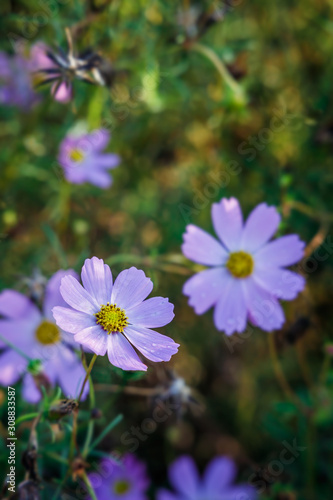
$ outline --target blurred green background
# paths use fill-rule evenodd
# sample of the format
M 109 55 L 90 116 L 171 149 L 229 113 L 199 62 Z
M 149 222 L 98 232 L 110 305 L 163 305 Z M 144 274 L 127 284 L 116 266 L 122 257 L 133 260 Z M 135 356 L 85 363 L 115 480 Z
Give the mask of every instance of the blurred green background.
M 166 466 L 178 453 L 192 453 L 201 468 L 216 454 L 233 455 L 240 468 L 240 478 L 256 485 L 263 498 L 278 500 L 329 499 L 333 486 L 333 376 L 327 346 L 332 339 L 332 269 L 333 171 L 332 58 L 333 4 L 331 0 L 268 3 L 257 0 L 235 2 L 222 18 L 196 40 L 186 33 L 180 12 L 193 7 L 200 13 L 210 13 L 214 2 L 113 1 L 1 1 L 2 50 L 13 53 L 13 34 L 26 39 L 27 47 L 40 40 L 67 48 L 64 29 L 70 26 L 77 49 L 92 47 L 108 59 L 120 73 L 111 89 L 76 83 L 73 102 L 64 106 L 52 100 L 48 87 L 39 90 L 44 99 L 27 114 L 9 106 L 0 108 L 1 213 L 0 218 L 1 288 L 24 289 L 21 279 L 38 267 L 47 278 L 60 268 L 72 267 L 79 271 L 85 258 L 96 255 L 111 265 L 114 276 L 131 264 L 141 268 L 154 280 L 154 294 L 168 296 L 175 305 L 176 320 L 162 330 L 182 345 L 170 366 L 201 394 L 203 412 L 186 411 L 182 417 L 173 414 L 140 444 L 136 454 L 146 460 L 155 486 L 166 483 Z M 183 283 L 197 268 L 181 256 L 180 247 L 186 224 L 192 222 L 211 232 L 210 205 L 224 196 L 237 196 L 246 215 L 261 201 L 277 206 L 283 216 L 280 234 L 295 232 L 310 245 L 307 258 L 298 269 L 307 276 L 307 288 L 295 302 L 285 304 L 287 322 L 274 338 L 283 372 L 307 411 L 286 398 L 276 378 L 266 333 L 256 329 L 228 340 L 214 328 L 211 311 L 198 318 L 182 294 Z M 58 146 L 69 130 L 86 126 L 89 131 L 103 126 L 113 131 L 108 150 L 121 155 L 122 163 L 113 173 L 114 183 L 106 192 L 89 185 L 68 185 L 57 162 Z M 97 405 L 104 415 L 96 424 L 99 431 L 120 412 L 126 417 L 100 447 L 102 451 L 129 451 L 119 436 L 151 415 L 152 402 L 143 397 L 107 393 L 97 390 Z M 151 367 L 147 376 L 125 374 L 109 365 L 107 359 L 99 359 L 92 378 L 98 383 L 153 387 L 164 368 Z M 283 449 L 294 441 L 307 448 L 279 473 L 271 472 Z M 41 452 L 40 471 L 45 478 L 45 496 L 52 485 L 51 477 L 61 478 L 62 468 Z M 232 87 L 195 43 L 199 43 L 222 60 L 232 78 Z M 51 444 L 45 432 L 41 448 L 59 450 L 60 443 Z M 34 410 L 21 399 L 18 403 L 19 415 Z M 20 445 L 24 450 L 29 426 L 22 427 Z M 6 407 L 3 403 L 1 435 L 5 436 Z M 3 464 L 7 460 L 4 445 L 0 448 Z M 5 393 L 0 393 L 0 398 L 5 404 Z

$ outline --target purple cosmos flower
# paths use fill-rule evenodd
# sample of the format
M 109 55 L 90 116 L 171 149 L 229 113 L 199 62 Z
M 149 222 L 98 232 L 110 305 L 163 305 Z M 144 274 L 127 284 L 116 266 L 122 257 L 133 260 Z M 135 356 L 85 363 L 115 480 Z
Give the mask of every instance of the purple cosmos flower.
M 263 202 L 253 210 L 244 225 L 241 209 L 236 198 L 224 199 L 212 205 L 212 217 L 214 228 L 220 240 L 218 241 L 203 230 L 193 225 L 187 226 L 182 251 L 186 257 L 198 263 L 211 266 L 211 268 L 198 273 L 185 283 L 183 293 L 190 298 L 189 304 L 194 307 L 196 314 L 202 314 L 215 305 L 214 320 L 216 327 L 229 335 L 235 332 L 242 332 L 246 327 L 247 319 L 264 330 L 269 331 L 280 328 L 285 320 L 283 311 L 277 299 L 293 300 L 305 285 L 304 277 L 283 268 L 299 262 L 303 255 L 304 243 L 295 235 L 288 235 L 269 242 L 279 226 L 280 216 L 275 207 L 269 207 Z
M 10 56 L 4 52 L 0 52 L 0 103 L 4 105 L 11 105 L 16 106 L 27 112 L 38 100 L 38 97 L 33 88 L 31 79 L 29 61 L 21 55 Z
M 36 305 L 25 296 L 15 290 L 4 290 L 0 295 L 0 313 L 5 319 L 0 319 L 0 334 L 32 359 L 40 359 L 47 381 L 53 385 L 59 383 L 65 395 L 74 397 L 78 394 L 85 375 L 85 372 L 77 356 L 73 351 L 73 337 L 62 331 L 55 325 L 52 313 L 52 309 L 55 305 L 64 304 L 59 290 L 61 279 L 65 276 L 70 276 L 74 279 L 75 274 L 73 270 L 65 271 L 61 270 L 54 274 L 46 286 L 43 308 L 42 313 Z M 6 386 L 16 383 L 23 374 L 23 398 L 32 403 L 39 401 L 41 395 L 31 374 L 27 372 L 28 360 L 0 340 L 0 347 L 5 349 L 0 356 L 0 384 Z M 83 398 L 88 394 L 86 387 Z
M 108 144 L 110 139 L 110 133 L 104 129 L 96 129 L 92 133 L 79 136 L 67 136 L 60 145 L 58 160 L 63 168 L 66 179 L 71 183 L 80 184 L 87 182 L 104 189 L 108 188 L 112 182 L 112 178 L 107 171 L 116 167 L 120 162 L 119 156 L 115 154 L 102 152 Z
M 66 79 L 64 80 L 60 80 L 56 78 L 55 73 L 58 67 L 47 54 L 51 51 L 43 42 L 38 42 L 31 47 L 29 65 L 30 63 L 30 70 L 34 73 L 38 73 L 42 74 L 43 70 L 51 73 L 48 78 L 54 80 L 51 87 L 51 94 L 57 102 L 66 103 L 72 99 L 72 83 Z
M 138 460 L 134 455 L 126 454 L 121 464 L 117 463 L 111 459 L 103 459 L 100 464 L 99 472 L 89 474 L 89 478 L 96 494 L 98 500 L 146 500 L 147 497 L 145 493 L 149 485 L 149 481 L 147 476 L 145 464 Z
M 70 307 L 57 307 L 53 308 L 54 317 L 58 326 L 64 330 L 73 334 L 75 340 L 90 349 L 96 354 L 103 356 L 107 351 L 109 360 L 113 365 L 126 370 L 147 370 L 147 366 L 141 361 L 132 345 L 147 358 L 155 362 L 169 361 L 172 355 L 176 353 L 179 346 L 170 338 L 156 332 L 150 328 L 160 327 L 170 323 L 174 316 L 173 305 L 166 298 L 156 297 L 145 300 L 152 290 L 153 286 L 152 281 L 145 276 L 144 272 L 133 267 L 120 273 L 113 284 L 111 270 L 101 259 L 94 257 L 85 261 L 81 275 L 83 286 L 72 276 L 67 276 L 62 279 L 60 291 L 64 300 Z
M 202 479 L 200 478 L 195 464 L 192 458 L 188 456 L 182 456 L 173 463 L 169 469 L 169 480 L 176 493 L 171 493 L 165 489 L 158 492 L 157 500 L 254 500 L 257 496 L 255 491 L 251 486 L 245 485 L 233 485 L 232 483 L 236 475 L 236 468 L 234 462 L 230 459 L 226 457 L 217 457 L 211 461 L 206 470 Z

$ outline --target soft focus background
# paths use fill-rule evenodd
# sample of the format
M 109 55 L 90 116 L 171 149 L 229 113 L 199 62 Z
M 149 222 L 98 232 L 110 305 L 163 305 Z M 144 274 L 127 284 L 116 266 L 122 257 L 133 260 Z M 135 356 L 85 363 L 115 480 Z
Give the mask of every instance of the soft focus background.
M 103 414 L 96 422 L 96 435 L 121 412 L 125 419 L 99 445 L 100 452 L 134 451 L 147 462 L 152 482 L 151 499 L 157 486 L 166 485 L 166 467 L 178 454 L 192 454 L 201 469 L 216 454 L 232 455 L 239 466 L 241 481 L 253 483 L 263 498 L 274 500 L 328 499 L 333 488 L 333 371 L 330 367 L 330 344 L 333 340 L 332 329 L 333 197 L 332 148 L 333 144 L 332 79 L 333 2 L 329 0 L 296 2 L 283 0 L 277 3 L 237 0 L 219 21 L 211 26 L 195 41 L 195 28 L 184 29 L 184 10 L 191 8 L 193 13 L 210 13 L 213 2 L 149 1 L 1 0 L 2 50 L 13 54 L 16 40 L 26 40 L 26 51 L 37 41 L 66 48 L 65 28 L 70 26 L 76 48 L 92 47 L 113 63 L 119 73 L 111 89 L 76 82 L 73 102 L 64 105 L 52 100 L 48 86 L 39 90 L 41 101 L 26 113 L 13 106 L 2 106 L 0 113 L 1 169 L 0 227 L 1 287 L 26 291 L 23 279 L 38 268 L 47 278 L 60 268 L 72 267 L 79 271 L 85 258 L 96 255 L 111 265 L 114 276 L 132 264 L 144 270 L 154 281 L 154 295 L 168 296 L 175 305 L 176 320 L 162 330 L 182 346 L 167 368 L 173 370 L 195 389 L 199 404 L 171 412 L 169 418 L 139 439 L 136 448 L 127 433 L 151 417 L 155 401 L 144 396 L 123 393 L 122 386 L 153 388 L 170 375 L 163 364 L 149 368 L 148 374 L 124 373 L 113 368 L 106 359 L 99 358 L 92 376 L 96 384 L 96 406 Z M 307 244 L 307 258 L 298 268 L 307 278 L 307 289 L 293 302 L 285 305 L 287 323 L 273 335 L 283 372 L 304 406 L 287 396 L 275 374 L 280 373 L 270 354 L 267 333 L 254 329 L 228 339 L 214 327 L 211 311 L 198 318 L 181 292 L 184 281 L 198 268 L 181 256 L 180 247 L 186 224 L 191 222 L 211 231 L 210 205 L 224 196 L 237 196 L 246 214 L 261 201 L 277 206 L 284 217 L 279 234 L 298 233 Z M 59 144 L 70 130 L 108 128 L 113 134 L 107 150 L 121 155 L 122 164 L 113 171 L 114 184 L 105 191 L 87 184 L 78 186 L 67 184 L 57 161 Z M 63 443 L 60 438 L 51 443 L 51 433 L 47 424 L 42 424 L 38 466 L 45 480 L 43 496 L 49 498 L 63 472 L 63 465 L 52 459 L 52 453 L 61 453 Z M 208 48 L 222 60 L 233 77 L 231 87 L 208 58 L 196 49 L 196 41 Z M 281 464 L 281 452 L 296 443 L 300 448 L 291 464 Z M 29 421 L 20 428 L 17 454 L 25 449 L 29 433 Z M 6 438 L 6 392 L 0 392 L 2 426 L 0 432 Z M 18 416 L 34 411 L 34 407 L 17 399 Z M 0 450 L 2 471 L 7 457 L 4 440 Z

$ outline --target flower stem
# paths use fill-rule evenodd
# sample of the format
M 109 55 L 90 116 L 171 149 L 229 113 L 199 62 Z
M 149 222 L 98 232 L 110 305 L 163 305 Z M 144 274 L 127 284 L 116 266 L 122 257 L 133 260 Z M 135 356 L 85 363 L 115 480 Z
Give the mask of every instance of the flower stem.
M 75 447 L 77 446 L 76 441 L 77 429 L 78 409 L 74 410 L 73 417 L 73 425 L 71 439 L 69 454 L 68 460 L 70 465 L 73 459 Z M 80 393 L 77 399 L 77 401 L 78 405 L 79 405 L 85 386 L 90 376 L 92 369 L 97 358 L 97 354 L 94 354 L 86 371 L 86 375 L 82 385 Z
M 92 500 L 97 500 L 97 498 L 95 492 L 89 479 L 89 478 L 85 472 L 82 477 L 83 480 L 87 488 L 89 494 Z
M 200 43 L 196 43 L 191 46 L 191 49 L 204 55 L 215 67 L 225 82 L 233 92 L 239 96 L 244 97 L 244 93 L 242 88 L 232 76 L 221 59 L 220 59 L 212 49 Z
M 268 334 L 268 338 L 269 348 L 275 374 L 280 386 L 284 393 L 287 398 L 292 402 L 306 415 L 308 414 L 308 410 L 292 389 L 283 372 L 278 356 L 275 343 L 274 334 Z
M 80 393 L 78 397 L 77 402 L 80 403 L 81 398 L 86 384 L 90 376 L 90 374 L 94 365 L 98 355 L 96 354 L 94 354 L 93 358 L 92 358 L 90 363 L 86 372 L 86 375 L 82 385 Z

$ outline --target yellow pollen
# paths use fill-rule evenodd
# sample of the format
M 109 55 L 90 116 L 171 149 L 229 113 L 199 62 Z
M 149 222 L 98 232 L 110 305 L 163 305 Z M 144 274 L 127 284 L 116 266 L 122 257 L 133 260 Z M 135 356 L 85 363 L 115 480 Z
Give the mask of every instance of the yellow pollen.
M 73 149 L 70 153 L 69 156 L 72 161 L 77 163 L 81 162 L 84 158 L 85 156 L 83 152 L 81 150 L 77 149 Z
M 229 258 L 226 264 L 226 267 L 235 278 L 246 278 L 252 274 L 254 266 L 254 262 L 251 255 L 243 251 L 237 251 L 239 252 L 234 252 L 229 255 Z
M 38 327 L 35 333 L 37 339 L 41 344 L 45 345 L 49 345 L 54 344 L 60 341 L 61 337 L 60 332 L 56 325 L 52 323 L 47 321 L 43 321 Z
M 95 314 L 96 318 L 96 323 L 100 325 L 108 334 L 115 332 L 119 332 L 123 333 L 125 327 L 128 326 L 128 319 L 126 316 L 125 311 L 116 306 L 116 304 L 111 304 L 107 303 L 106 305 L 102 305 L 100 311 Z
M 114 483 L 114 491 L 115 493 L 120 495 L 124 494 L 128 492 L 130 488 L 130 486 L 128 482 L 124 480 L 120 480 Z

